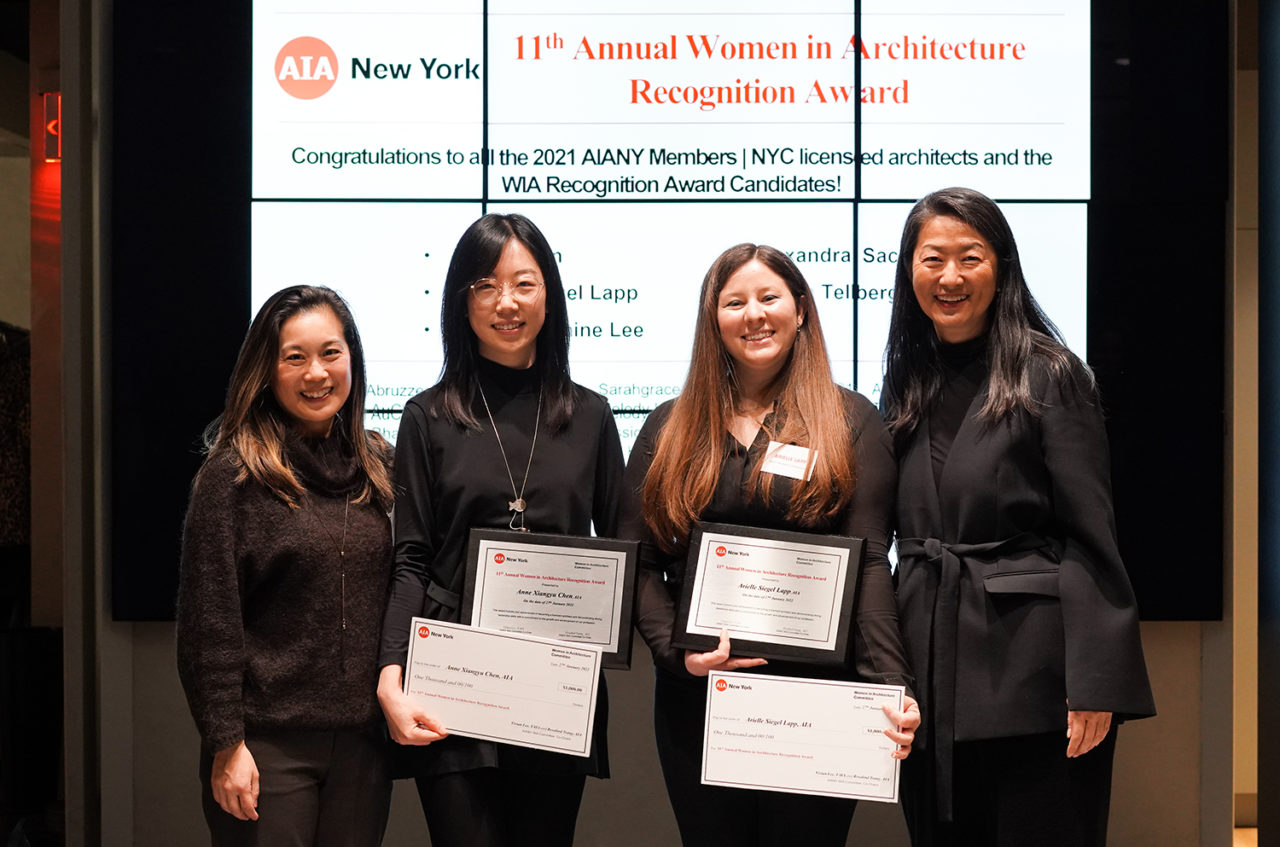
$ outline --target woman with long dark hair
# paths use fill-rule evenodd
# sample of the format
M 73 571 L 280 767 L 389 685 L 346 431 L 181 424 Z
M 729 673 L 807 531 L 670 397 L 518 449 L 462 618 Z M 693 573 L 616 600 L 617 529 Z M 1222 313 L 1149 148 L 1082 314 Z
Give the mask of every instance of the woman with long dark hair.
M 723 636 L 716 650 L 700 654 L 671 647 L 676 607 L 693 525 L 699 521 L 852 536 L 866 539 L 852 642 L 852 670 L 844 672 L 787 662 L 769 662 L 768 673 L 796 676 L 844 676 L 865 681 L 909 685 L 910 676 L 900 638 L 886 553 L 896 475 L 888 434 L 871 402 L 834 384 L 818 315 L 808 283 L 786 254 L 765 245 L 741 244 L 722 253 L 704 277 L 688 377 L 679 397 L 660 406 L 645 422 L 627 465 L 621 536 L 642 541 L 636 624 L 652 652 L 656 668 L 655 725 L 659 754 L 667 789 L 685 845 L 845 844 L 855 804 L 852 800 L 706 786 L 699 783 L 708 672 L 761 667 L 763 659 L 731 656 L 729 639 Z M 765 452 L 771 440 L 805 449 L 812 472 L 807 481 L 776 475 L 765 467 Z M 893 714 L 898 759 L 907 756 L 920 714 L 909 697 L 907 711 Z
M 200 770 L 205 814 L 215 845 L 336 844 L 375 847 L 382 841 L 391 791 L 375 691 L 380 617 L 391 568 L 391 449 L 380 436 L 363 428 L 365 376 L 361 341 L 347 304 L 329 288 L 296 285 L 276 293 L 261 307 L 244 340 L 231 379 L 225 411 L 207 431 L 209 454 L 194 482 L 183 538 L 177 631 L 179 673 L 203 743 Z
M 903 767 L 903 803 L 915 845 L 1100 845 L 1105 843 L 1116 720 L 1155 714 L 1140 642 L 1135 600 L 1117 548 L 1110 490 L 1109 455 L 1097 391 L 1090 370 L 1070 352 L 1027 288 L 1012 230 L 994 201 L 970 189 L 950 188 L 923 197 L 908 215 L 899 252 L 882 406 L 898 450 L 898 597 L 904 638 L 916 673 L 925 723 L 914 756 Z
M 607 701 L 602 682 L 590 757 L 577 757 L 449 735 L 439 721 L 402 692 L 411 618 L 416 615 L 451 622 L 459 621 L 468 533 L 473 526 L 578 535 L 614 534 L 623 461 L 616 425 L 606 400 L 570 381 L 568 366 L 569 326 L 565 295 L 554 255 L 539 229 L 524 216 L 489 214 L 476 221 L 461 237 L 447 270 L 441 320 L 445 362 L 439 383 L 406 403 L 397 442 L 395 574 L 384 622 L 378 693 L 393 740 L 413 748 L 409 760 L 435 847 L 499 845 L 571 845 L 586 774 L 607 777 L 606 732 Z

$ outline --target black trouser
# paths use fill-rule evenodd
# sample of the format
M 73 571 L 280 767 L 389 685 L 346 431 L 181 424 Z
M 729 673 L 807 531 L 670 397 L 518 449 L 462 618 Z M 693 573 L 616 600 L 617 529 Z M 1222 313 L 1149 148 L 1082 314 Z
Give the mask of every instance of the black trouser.
M 245 741 L 259 771 L 258 821 L 241 821 L 223 810 L 213 799 L 210 785 L 212 757 L 207 751 L 201 755 L 200 774 L 204 812 L 214 847 L 378 847 L 381 843 L 389 811 L 391 787 L 385 756 L 385 743 L 382 732 L 366 729 L 284 731 L 249 735 Z
M 432 847 L 572 847 L 577 818 L 585 781 L 584 774 L 545 774 L 510 771 L 490 767 L 429 777 L 420 777 L 415 781 L 430 833 Z
M 916 847 L 1103 847 L 1106 841 L 1116 730 L 1114 726 L 1099 746 L 1079 758 L 1066 758 L 1066 730 L 1027 736 L 955 743 L 952 823 L 936 821 L 932 758 L 917 750 L 903 762 L 903 809 Z
M 844 847 L 857 802 L 845 799 L 703 785 L 700 780 L 706 701 L 706 681 L 685 681 L 658 670 L 655 687 L 655 733 L 665 784 L 685 847 L 689 847 L 791 845 Z

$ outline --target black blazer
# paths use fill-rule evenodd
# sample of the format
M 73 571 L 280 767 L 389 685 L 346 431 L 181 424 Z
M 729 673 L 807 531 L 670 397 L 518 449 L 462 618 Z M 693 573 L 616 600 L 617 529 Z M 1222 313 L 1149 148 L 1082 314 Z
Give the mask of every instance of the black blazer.
M 1110 711 L 1120 719 L 1152 716 L 1155 710 L 1141 647 L 1135 599 L 1117 548 L 1110 484 L 1109 454 L 1099 403 L 1079 362 L 1070 378 L 1053 378 L 1042 359 L 1032 364 L 1031 388 L 1042 414 L 1018 413 L 991 427 L 976 418 L 988 391 L 984 380 L 952 445 L 938 485 L 934 481 L 926 417 L 900 450 L 897 510 L 900 561 L 896 575 L 900 619 L 925 722 L 944 727 L 957 742 L 1065 730 L 1067 709 Z M 928 732 L 917 734 L 917 746 L 928 746 Z

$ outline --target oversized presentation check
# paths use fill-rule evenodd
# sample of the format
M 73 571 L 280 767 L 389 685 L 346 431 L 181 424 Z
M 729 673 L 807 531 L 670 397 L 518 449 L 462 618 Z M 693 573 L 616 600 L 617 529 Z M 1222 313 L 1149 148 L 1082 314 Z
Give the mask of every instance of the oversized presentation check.
M 890 756 L 897 746 L 883 732 L 893 726 L 880 706 L 902 709 L 905 691 L 899 686 L 712 671 L 709 677 L 701 777 L 704 784 L 897 803 L 900 761 Z
M 450 733 L 580 756 L 589 756 L 602 654 L 597 646 L 572 645 L 548 639 L 488 630 L 414 617 L 405 674 L 405 693 L 425 706 L 428 712 L 442 721 Z
M 784 659 L 846 666 L 852 615 L 864 543 L 857 538 L 707 523 L 694 526 L 671 645 L 698 651 L 714 650 L 721 632 L 728 629 L 734 655 Z

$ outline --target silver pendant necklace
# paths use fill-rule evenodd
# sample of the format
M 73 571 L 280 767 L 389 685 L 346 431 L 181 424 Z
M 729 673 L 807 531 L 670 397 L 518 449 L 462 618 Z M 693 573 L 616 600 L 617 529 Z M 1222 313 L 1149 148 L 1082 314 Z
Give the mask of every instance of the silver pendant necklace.
M 482 400 L 495 435 L 511 486 L 514 499 L 508 502 L 508 507 L 512 513 L 509 529 L 525 532 L 529 531 L 525 525 L 524 513 L 527 505 L 523 495 L 528 482 L 532 459 L 535 451 L 540 419 L 542 392 L 540 387 L 533 437 L 523 479 L 518 492 L 516 487 L 507 456 L 481 384 L 477 381 Z

